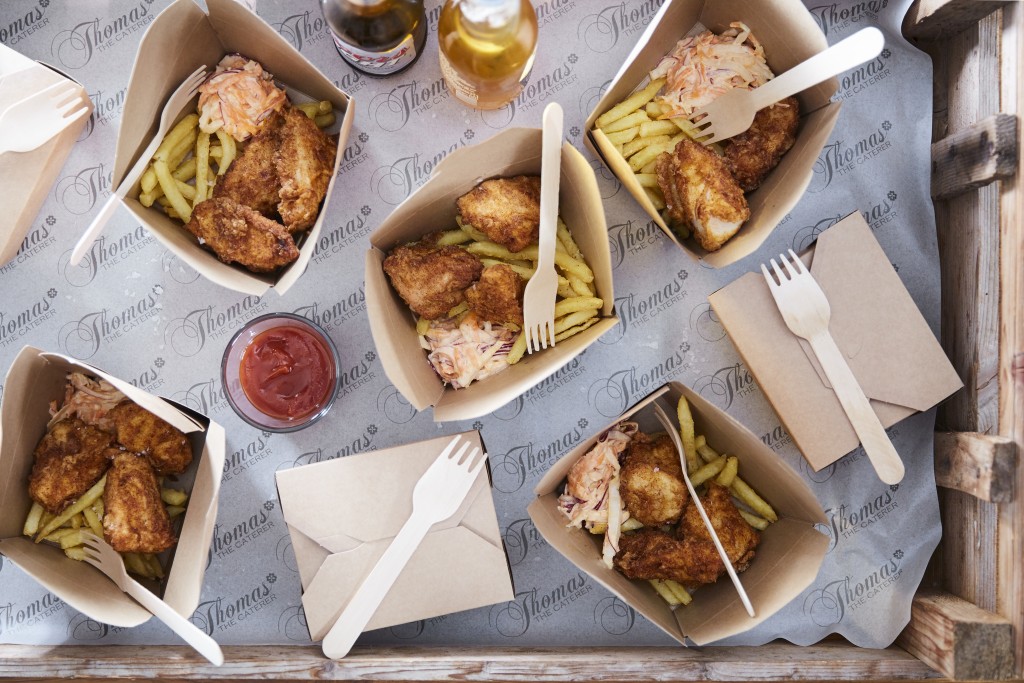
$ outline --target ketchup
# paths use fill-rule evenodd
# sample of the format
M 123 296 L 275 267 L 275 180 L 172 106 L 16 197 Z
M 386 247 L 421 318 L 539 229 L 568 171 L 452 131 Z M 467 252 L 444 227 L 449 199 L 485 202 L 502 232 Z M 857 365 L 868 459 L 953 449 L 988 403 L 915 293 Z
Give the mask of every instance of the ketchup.
M 247 398 L 262 413 L 280 419 L 295 419 L 304 417 L 318 410 L 329 401 L 335 375 L 333 356 L 327 345 L 312 332 L 300 326 L 286 324 L 263 331 L 252 339 L 244 351 L 240 363 L 240 384 Z

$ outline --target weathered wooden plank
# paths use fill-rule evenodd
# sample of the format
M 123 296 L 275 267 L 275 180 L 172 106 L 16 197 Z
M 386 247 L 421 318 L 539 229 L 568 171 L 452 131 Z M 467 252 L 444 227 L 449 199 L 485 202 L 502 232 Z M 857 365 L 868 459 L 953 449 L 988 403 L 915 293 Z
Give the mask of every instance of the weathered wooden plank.
M 905 36 L 916 39 L 927 40 L 934 40 L 955 35 L 967 29 L 984 17 L 1006 4 L 1007 0 L 915 0 L 905 17 L 902 29 Z
M 1024 448 L 1024 160 L 1019 158 L 1017 173 L 1013 179 L 1001 183 L 1001 237 L 1000 282 L 1001 292 L 999 433 L 1012 439 L 1019 449 Z M 999 506 L 998 525 L 998 563 L 1005 570 L 999 573 L 997 588 L 997 611 L 1011 619 L 1015 627 L 1013 649 L 1016 659 L 1015 676 L 1024 680 L 1024 570 L 1022 564 L 1024 547 L 1024 496 L 1017 495 L 1013 502 Z M 1024 85 L 1020 82 L 1024 75 L 1024 7 L 1018 2 L 1003 9 L 1003 26 L 1002 97 L 1005 112 L 1024 115 Z M 1015 477 L 1018 490 L 1024 485 L 1024 470 L 1018 467 Z
M 998 180 L 1012 176 L 1016 172 L 1018 149 L 1018 124 L 1016 116 L 1008 114 L 997 114 L 934 143 L 931 148 L 932 160 L 931 194 L 935 200 L 947 199 Z
M 113 647 L 65 646 L 57 648 L 0 644 L 0 678 L 78 678 L 139 677 L 181 680 L 270 679 L 384 680 L 425 681 L 456 680 L 487 681 L 633 681 L 824 680 L 917 680 L 938 678 L 939 674 L 897 647 L 880 650 L 858 649 L 844 642 L 830 641 L 805 648 L 777 641 L 761 647 L 655 648 L 357 648 L 344 660 L 326 660 L 317 646 L 224 647 L 225 665 L 215 668 L 186 647 Z
M 958 680 L 1003 680 L 1011 677 L 1013 668 L 1011 643 L 1013 627 L 1007 619 L 979 608 L 955 596 L 938 592 L 920 591 L 912 602 L 910 623 L 897 639 L 898 644 L 924 662 L 951 678 Z
M 937 485 L 966 492 L 981 500 L 998 503 L 1007 502 L 1013 499 L 1017 459 L 1017 447 L 1011 438 L 970 432 L 936 432 L 935 437 L 935 472 Z

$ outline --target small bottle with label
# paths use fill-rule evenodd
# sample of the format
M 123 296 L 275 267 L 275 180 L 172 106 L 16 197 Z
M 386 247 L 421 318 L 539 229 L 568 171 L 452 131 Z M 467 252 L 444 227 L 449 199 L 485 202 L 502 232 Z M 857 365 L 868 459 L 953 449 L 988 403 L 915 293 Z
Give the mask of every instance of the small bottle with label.
M 447 0 L 442 8 L 438 25 L 438 36 L 441 71 L 450 92 L 460 101 L 476 109 L 497 109 L 517 97 L 523 89 L 534 61 L 538 31 L 537 16 L 529 0 Z
M 385 76 L 400 72 L 413 64 L 424 49 L 427 25 L 423 0 L 321 0 L 321 8 L 337 49 L 342 58 L 355 68 L 371 76 Z

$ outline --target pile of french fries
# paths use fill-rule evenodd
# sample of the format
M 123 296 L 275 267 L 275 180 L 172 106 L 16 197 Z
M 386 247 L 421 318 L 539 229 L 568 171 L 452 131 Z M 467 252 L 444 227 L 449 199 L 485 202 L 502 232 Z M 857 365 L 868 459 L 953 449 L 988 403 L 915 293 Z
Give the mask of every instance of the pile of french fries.
M 555 341 L 560 342 L 590 327 L 599 320 L 599 312 L 604 303 L 596 294 L 593 272 L 587 264 L 581 251 L 562 220 L 558 217 L 555 262 L 558 279 L 558 294 L 555 307 Z M 480 258 L 485 267 L 501 263 L 506 264 L 528 282 L 536 271 L 539 255 L 537 246 L 531 246 L 515 253 L 490 240 L 487 235 L 457 217 L 459 229 L 444 232 L 437 241 L 438 246 L 458 245 Z M 526 352 L 526 334 L 519 334 L 506 359 L 509 365 L 517 363 Z M 454 318 L 468 313 L 468 305 L 463 303 L 449 311 L 447 318 Z M 417 334 L 426 334 L 432 321 L 421 319 L 417 323 Z
M 653 100 L 665 84 L 665 79 L 656 79 L 596 119 L 595 127 L 602 132 L 628 163 L 636 178 L 653 205 L 660 212 L 667 206 L 657 181 L 656 166 L 657 157 L 664 152 L 671 152 L 680 141 L 687 138 L 696 140 L 699 135 L 698 131 L 688 119 L 680 117 L 666 117 L 663 106 Z M 679 234 L 684 238 L 688 236 L 688 232 L 684 227 Z M 721 154 L 721 147 L 715 144 L 710 147 Z
M 23 527 L 23 535 L 34 538 L 35 543 L 47 541 L 58 545 L 70 559 L 85 561 L 85 551 L 82 545 L 82 531 L 90 532 L 103 539 L 102 521 L 104 512 L 103 495 L 106 479 L 105 475 L 77 500 L 60 514 L 54 515 L 44 510 L 39 503 L 33 503 Z M 153 554 L 131 553 L 122 553 L 127 571 L 151 579 L 162 579 L 165 574 L 157 556 Z M 188 496 L 184 491 L 161 487 L 161 496 L 169 516 L 173 519 L 184 512 Z
M 238 147 L 233 137 L 220 129 L 213 134 L 199 130 L 199 116 L 193 113 L 186 116 L 173 127 L 160 144 L 141 180 L 140 203 L 147 207 L 157 204 L 171 217 L 187 223 L 195 206 L 211 197 L 218 177 L 223 176 L 238 153 Z M 321 128 L 333 125 L 335 117 L 331 103 L 326 100 L 295 105 Z

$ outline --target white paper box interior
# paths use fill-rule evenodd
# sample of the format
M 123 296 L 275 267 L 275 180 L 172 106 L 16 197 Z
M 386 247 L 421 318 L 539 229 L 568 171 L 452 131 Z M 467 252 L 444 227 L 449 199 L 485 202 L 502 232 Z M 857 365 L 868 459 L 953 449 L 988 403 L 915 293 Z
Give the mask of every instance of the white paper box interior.
M 23 241 L 93 109 L 93 105 L 84 88 L 58 73 L 0 44 L 0 51 L 6 53 L 4 59 L 19 65 L 19 70 L 0 79 L 0 110 L 41 90 L 63 81 L 78 85 L 78 93 L 89 112 L 36 149 L 28 152 L 8 152 L 0 155 L 0 188 L 3 188 L 4 209 L 0 216 L 0 267 L 11 260 L 17 253 Z
M 199 414 L 188 415 L 171 403 L 141 390 L 94 367 L 65 356 L 26 346 L 18 353 L 5 379 L 3 398 L 0 404 L 0 552 L 19 565 L 21 569 L 73 608 L 102 623 L 124 627 L 138 626 L 152 616 L 100 572 L 86 563 L 68 559 L 59 548 L 48 544 L 36 544 L 20 533 L 31 503 L 28 493 L 28 481 L 35 447 L 46 432 L 50 401 L 64 398 L 67 373 L 77 371 L 108 380 L 135 402 L 187 433 L 195 455 L 189 469 L 172 483 L 190 493 L 178 544 L 163 557 L 173 557 L 168 570 L 162 599 L 182 616 L 190 616 L 198 606 L 217 510 L 219 489 L 225 454 L 225 432 L 220 425 Z
M 371 249 L 367 252 L 365 281 L 368 314 L 374 342 L 389 380 L 418 411 L 433 405 L 435 421 L 464 420 L 488 414 L 554 373 L 619 322 L 613 310 L 612 268 L 605 216 L 594 172 L 584 157 L 568 143 L 562 145 L 558 211 L 594 273 L 597 296 L 605 301 L 600 313 L 603 319 L 588 329 L 539 353 L 524 356 L 522 360 L 499 374 L 460 390 L 446 388 L 427 360 L 416 333 L 414 315 L 391 286 L 381 266 L 390 249 L 418 239 L 429 232 L 456 228 L 456 199 L 485 179 L 526 174 L 540 175 L 542 131 L 538 129 L 517 128 L 504 131 L 484 143 L 454 152 L 438 165 L 429 181 L 399 206 L 370 237 Z
M 796 205 L 811 180 L 814 166 L 837 120 L 841 103 L 829 103 L 839 84 L 834 77 L 798 94 L 801 113 L 801 123 L 795 144 L 757 190 L 746 194 L 751 216 L 736 235 L 716 252 L 706 252 L 692 238 L 682 242 L 669 228 L 644 192 L 630 167 L 603 133 L 594 129 L 595 120 L 648 80 L 648 74 L 688 31 L 698 23 L 718 34 L 737 21 L 745 23 L 764 47 L 766 59 L 773 73 L 780 74 L 828 47 L 824 34 L 800 0 L 761 0 L 755 3 L 736 0 L 667 0 L 653 19 L 604 95 L 586 120 L 586 145 L 602 159 L 646 212 L 677 245 L 714 267 L 723 267 L 752 253 L 762 244 L 782 218 Z
M 673 611 L 646 581 L 634 581 L 603 565 L 601 554 L 602 537 L 577 528 L 569 528 L 556 500 L 564 489 L 564 481 L 571 466 L 595 444 L 603 429 L 555 463 L 534 489 L 538 496 L 527 509 L 538 531 L 551 546 L 681 644 L 687 638 L 698 646 L 743 632 L 766 620 L 803 591 L 815 578 L 827 550 L 828 538 L 813 527 L 826 522 L 824 512 L 803 479 L 739 422 L 680 383 L 673 382 L 659 389 L 604 428 L 628 418 L 636 420 L 647 434 L 663 430 L 648 406 L 660 396 L 675 406 L 681 394 L 689 401 L 697 432 L 706 436 L 708 445 L 720 453 L 738 456 L 740 476 L 772 505 L 780 518 L 762 533 L 761 542 L 748 569 L 739 575 L 757 615 L 749 618 L 730 580 L 724 575 L 714 584 L 694 590 L 692 603 Z
M 116 150 L 112 185 L 117 186 L 155 135 L 165 101 L 187 76 L 204 63 L 210 71 L 226 53 L 238 52 L 261 63 L 279 82 L 314 99 L 331 101 L 341 124 L 333 174 L 324 202 L 329 204 L 343 150 L 354 119 L 353 101 L 321 73 L 275 30 L 235 0 L 207 0 L 208 16 L 191 0 L 177 0 L 155 18 L 143 36 L 129 82 Z M 302 240 L 298 260 L 274 274 L 260 275 L 219 261 L 213 253 L 201 247 L 182 225 L 156 208 L 146 208 L 136 198 L 140 188 L 137 182 L 129 191 L 124 204 L 167 248 L 202 275 L 222 286 L 248 294 L 261 295 L 271 286 L 282 295 L 303 273 L 313 252 L 326 212 L 322 210 L 316 222 Z M 196 110 L 194 99 L 176 119 Z
M 275 474 L 284 517 L 289 529 L 303 587 L 303 606 L 312 641 L 322 640 L 348 601 L 412 512 L 412 492 L 418 480 L 453 437 L 444 437 L 281 471 Z M 452 517 L 433 526 L 400 575 L 365 629 L 372 630 L 514 599 L 511 577 L 497 522 L 487 470 L 481 472 L 462 505 Z M 467 442 L 483 450 L 478 431 L 462 433 Z

